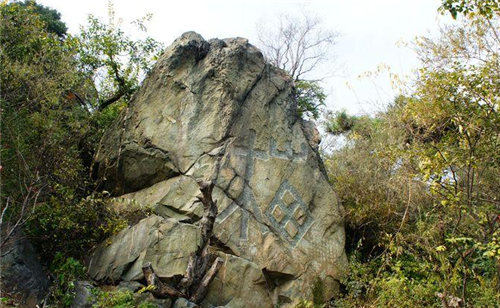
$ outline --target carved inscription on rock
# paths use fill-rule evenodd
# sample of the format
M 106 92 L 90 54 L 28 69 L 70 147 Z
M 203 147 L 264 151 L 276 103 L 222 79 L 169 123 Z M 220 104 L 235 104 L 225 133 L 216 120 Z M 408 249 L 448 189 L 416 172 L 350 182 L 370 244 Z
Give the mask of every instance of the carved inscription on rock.
M 294 186 L 286 179 L 280 186 L 275 196 L 267 208 L 265 212 L 266 217 L 274 228 L 279 231 L 281 237 L 288 241 L 294 248 L 305 234 L 313 223 L 315 221 L 309 212 L 308 207 L 304 202 Z
M 268 230 L 264 227 L 264 215 L 275 233 L 287 242 L 294 248 L 308 230 L 314 221 L 309 212 L 308 207 L 304 202 L 295 187 L 287 180 L 282 183 L 277 191 L 270 204 L 266 209 L 263 216 L 259 206 L 255 200 L 255 196 L 249 184 L 250 181 L 254 174 L 254 170 L 255 160 L 269 161 L 269 159 L 276 159 L 300 162 L 305 162 L 307 155 L 307 146 L 301 143 L 301 151 L 298 153 L 292 150 L 291 142 L 286 142 L 284 150 L 279 150 L 274 138 L 270 139 L 269 149 L 266 151 L 255 148 L 256 132 L 251 129 L 250 133 L 249 148 L 242 148 L 238 147 L 234 149 L 235 155 L 245 160 L 245 164 L 244 185 L 241 194 L 226 208 L 218 215 L 217 222 L 222 224 L 230 217 L 237 212 L 241 212 L 240 225 L 240 242 L 248 241 L 249 223 L 250 214 L 261 224 L 261 233 L 265 234 Z

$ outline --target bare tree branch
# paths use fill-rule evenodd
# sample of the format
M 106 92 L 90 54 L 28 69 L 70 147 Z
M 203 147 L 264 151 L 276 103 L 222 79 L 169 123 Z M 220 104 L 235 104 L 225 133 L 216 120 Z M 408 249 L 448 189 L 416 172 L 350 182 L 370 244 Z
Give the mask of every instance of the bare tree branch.
M 305 78 L 307 74 L 312 72 L 322 64 L 333 59 L 332 48 L 336 43 L 338 37 L 337 33 L 323 28 L 321 19 L 308 13 L 304 13 L 301 18 L 297 18 L 286 15 L 279 16 L 275 27 L 266 27 L 269 29 L 277 29 L 274 31 L 267 31 L 262 23 L 258 30 L 258 36 L 262 51 L 268 60 L 273 65 L 289 72 L 295 81 Z

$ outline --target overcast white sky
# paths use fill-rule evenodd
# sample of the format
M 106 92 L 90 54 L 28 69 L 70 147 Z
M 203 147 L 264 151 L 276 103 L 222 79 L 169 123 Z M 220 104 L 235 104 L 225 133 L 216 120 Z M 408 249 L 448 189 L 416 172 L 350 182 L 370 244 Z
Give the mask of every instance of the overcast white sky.
M 206 38 L 247 37 L 251 43 L 257 44 L 257 23 L 263 20 L 271 20 L 281 14 L 296 14 L 303 10 L 313 12 L 323 19 L 325 26 L 341 33 L 335 52 L 337 56 L 336 64 L 344 66 L 338 76 L 328 79 L 323 85 L 329 95 L 327 102 L 328 107 L 333 110 L 347 109 L 351 114 L 371 113 L 391 99 L 395 93 L 391 88 L 387 75 L 383 75 L 376 79 L 359 79 L 358 76 L 368 71 L 374 71 L 382 63 L 390 66 L 392 71 L 399 74 L 409 74 L 418 64 L 413 51 L 406 47 L 398 47 L 398 41 L 410 42 L 417 36 L 435 33 L 441 25 L 452 20 L 447 16 L 441 16 L 437 11 L 441 0 L 352 0 L 308 1 L 222 1 L 206 0 L 202 1 L 116 0 L 114 4 L 117 17 L 123 18 L 124 24 L 152 12 L 153 18 L 148 25 L 149 34 L 156 39 L 168 45 L 184 32 L 194 30 Z M 104 0 L 71 1 L 65 0 L 38 0 L 39 3 L 56 9 L 62 13 L 62 18 L 69 27 L 70 33 L 77 33 L 80 25 L 85 23 L 88 14 L 93 14 L 106 20 L 108 3 Z M 334 69 L 335 64 L 326 65 L 321 69 L 328 71 Z

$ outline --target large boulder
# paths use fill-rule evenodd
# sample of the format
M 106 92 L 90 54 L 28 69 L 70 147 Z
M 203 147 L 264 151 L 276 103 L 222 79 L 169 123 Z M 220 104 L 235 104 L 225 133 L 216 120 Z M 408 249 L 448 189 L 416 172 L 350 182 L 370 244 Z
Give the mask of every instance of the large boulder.
M 186 269 L 190 254 L 200 245 L 201 235 L 198 227 L 180 222 L 174 219 L 166 219 L 153 215 L 142 220 L 134 226 L 121 231 L 99 245 L 88 263 L 88 273 L 95 280 L 112 282 L 138 280 L 143 279 L 142 265 L 150 261 L 158 275 L 163 278 L 170 278 L 183 275 Z
M 210 180 L 215 183 L 214 198 L 218 201 L 219 213 L 214 232 L 214 247 L 231 256 L 234 277 L 220 276 L 229 271 L 221 270 L 213 287 L 222 298 L 227 298 L 232 307 L 266 307 L 239 300 L 247 292 L 264 289 L 273 302 L 294 303 L 300 298 L 311 299 L 313 286 L 322 285 L 325 299 L 333 297 L 347 265 L 344 249 L 344 232 L 342 212 L 318 154 L 318 134 L 313 123 L 302 120 L 297 114 L 297 105 L 293 95 L 293 82 L 285 72 L 268 64 L 259 50 L 241 38 L 206 41 L 197 33 L 189 32 L 182 35 L 167 49 L 132 100 L 117 124 L 105 134 L 95 160 L 95 167 L 103 182 L 103 188 L 136 204 L 151 205 L 157 215 L 177 221 L 181 225 L 195 224 L 201 214 L 201 209 L 195 198 L 198 193 L 196 180 Z M 100 279 L 136 279 L 138 274 L 123 273 L 134 257 L 137 262 L 147 259 L 138 251 L 127 257 L 127 266 L 120 267 L 118 271 L 103 267 L 105 262 L 90 272 Z M 242 275 L 246 273 L 256 276 L 258 271 L 265 281 L 242 286 L 236 291 L 236 282 L 247 283 Z M 171 241 L 186 242 L 186 238 L 171 237 Z M 169 272 L 170 268 L 156 268 L 160 271 Z M 157 253 L 169 254 L 168 250 L 161 250 Z M 144 228 L 144 234 L 155 232 Z M 96 254 L 102 254 L 103 246 Z
M 92 308 L 97 301 L 97 296 L 95 292 L 95 288 L 90 282 L 86 281 L 74 281 L 73 299 L 71 304 L 71 308 Z
M 273 303 L 272 299 L 269 295 L 268 289 L 263 271 L 257 264 L 230 254 L 221 253 L 218 254 L 224 261 L 223 266 L 218 275 L 210 285 L 208 293 L 202 304 L 203 307 L 221 306 L 237 308 L 238 307 L 273 307 Z
M 34 248 L 24 234 L 20 229 L 15 230 L 11 233 L 11 227 L 6 221 L 1 231 L 2 239 L 6 238 L 9 233 L 11 234 L 2 248 L 2 255 L 0 258 L 0 292 L 5 297 L 19 298 L 21 307 L 36 307 L 46 296 L 50 287 L 50 281 L 48 277 L 44 272 L 42 267 L 37 258 Z

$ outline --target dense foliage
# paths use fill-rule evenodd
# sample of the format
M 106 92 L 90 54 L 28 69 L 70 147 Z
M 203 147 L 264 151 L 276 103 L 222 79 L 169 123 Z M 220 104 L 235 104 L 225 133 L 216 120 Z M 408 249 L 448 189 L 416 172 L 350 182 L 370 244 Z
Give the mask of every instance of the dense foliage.
M 121 29 L 119 23 L 115 18 L 112 2 L 109 3 L 109 23 L 104 23 L 91 14 L 88 18 L 88 25 L 82 26 L 77 37 L 78 60 L 78 69 L 94 85 L 95 100 L 85 100 L 91 109 L 104 109 L 110 105 L 118 102 L 127 103 L 133 94 L 138 88 L 141 82 L 152 66 L 163 49 L 163 45 L 150 37 L 135 40 Z M 147 31 L 145 24 L 152 16 L 148 15 L 144 18 L 134 21 L 134 23 L 143 34 Z
M 119 290 L 112 292 L 107 292 L 97 291 L 97 303 L 93 305 L 96 308 L 157 308 L 158 304 L 151 300 L 151 297 L 147 297 L 148 293 L 143 293 L 141 289 L 136 294 L 129 290 Z
M 416 41 L 415 49 L 422 62 L 413 86 L 414 91 L 396 99 L 386 111 L 373 117 L 354 117 L 341 112 L 331 116 L 327 128 L 330 132 L 346 135 L 347 145 L 328 157 L 327 166 L 347 213 L 348 248 L 351 258 L 351 274 L 345 282 L 348 290 L 346 297 L 336 304 L 340 307 L 497 307 L 500 301 L 500 200 L 498 195 L 500 170 L 500 97 L 499 60 L 500 52 L 499 25 L 497 16 L 488 20 L 479 15 L 474 15 L 457 25 L 445 28 L 438 39 L 421 38 Z
M 297 109 L 299 116 L 305 118 L 318 119 L 320 116 L 321 108 L 325 106 L 325 102 L 326 96 L 322 87 L 316 81 L 312 81 L 299 80 L 295 82 L 295 97 L 297 101 Z
M 7 242 L 10 229 L 22 228 L 30 238 L 45 265 L 52 266 L 56 289 L 51 293 L 54 301 L 65 305 L 69 305 L 68 290 L 71 280 L 84 272 L 73 268 L 91 248 L 108 236 L 126 226 L 126 221 L 108 209 L 109 196 L 95 191 L 97 184 L 91 177 L 92 158 L 104 131 L 118 115 L 152 64 L 152 54 L 157 55 L 161 46 L 149 37 L 144 41 L 134 41 L 116 26 L 111 27 L 92 17 L 77 37 L 68 34 L 58 12 L 31 1 L 0 3 L 1 24 L 0 55 L 3 70 L 0 75 L 2 132 L 1 139 L 1 173 L 2 177 L 0 223 L 2 230 L 0 248 Z M 102 107 L 100 99 L 112 91 L 120 92 L 117 99 Z M 119 85 L 121 79 L 126 80 L 125 88 Z M 104 82 L 96 82 L 96 73 Z
M 449 12 L 453 18 L 457 18 L 458 14 L 462 14 L 466 16 L 470 14 L 478 14 L 490 18 L 496 14 L 500 13 L 500 0 L 443 0 L 442 5 L 440 9 L 443 12 Z
M 45 26 L 47 31 L 55 34 L 61 38 L 64 38 L 66 35 L 68 30 L 66 25 L 61 19 L 61 14 L 57 10 L 47 7 L 35 2 L 34 0 L 26 0 L 23 2 L 18 2 L 14 5 L 20 5 L 32 9 L 39 17 Z
M 336 307 L 497 307 L 500 302 L 500 137 L 500 21 L 497 1 L 443 1 L 442 10 L 448 11 L 455 17 L 465 15 L 458 24 L 443 29 L 438 39 L 420 38 L 413 45 L 422 63 L 412 85 L 412 92 L 397 97 L 384 112 L 371 116 L 354 116 L 341 112 L 329 115 L 326 128 L 329 133 L 344 136 L 345 144 L 326 156 L 326 167 L 346 211 L 347 249 L 350 260 L 350 273 L 343 282 L 346 288 L 342 298 L 333 302 Z M 127 221 L 108 209 L 109 198 L 106 192 L 98 192 L 90 171 L 93 156 L 104 131 L 123 109 L 156 59 L 163 46 L 150 38 L 135 40 L 122 31 L 111 14 L 111 23 L 107 24 L 92 16 L 76 36 L 70 35 L 58 12 L 31 1 L 0 3 L 1 115 L 2 119 L 1 152 L 1 226 L 24 228 L 52 275 L 54 282 L 50 297 L 53 306 L 70 306 L 75 280 L 86 276 L 81 257 L 97 243 L 126 226 Z M 295 89 L 299 115 L 317 120 L 326 97 L 319 83 L 295 78 Z M 137 293 L 96 291 L 99 307 L 151 307 Z M 324 307 L 321 298 L 312 303 L 303 302 L 297 307 Z M 144 19 L 135 23 L 144 31 Z M 2 236 L 0 248 L 7 240 Z

